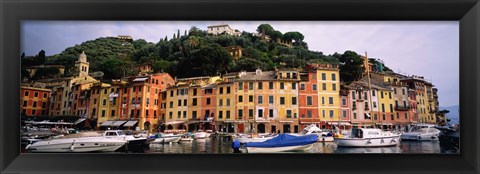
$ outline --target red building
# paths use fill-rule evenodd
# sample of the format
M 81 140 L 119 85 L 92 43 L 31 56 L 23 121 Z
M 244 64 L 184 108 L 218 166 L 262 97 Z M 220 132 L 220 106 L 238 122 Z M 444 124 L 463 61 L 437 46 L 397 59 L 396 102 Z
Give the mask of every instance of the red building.
M 304 72 L 300 74 L 301 81 L 299 87 L 300 88 L 298 93 L 299 97 L 299 129 L 302 130 L 308 125 L 315 124 L 318 128 L 320 125 L 319 111 L 318 106 L 319 106 L 318 99 L 318 91 L 312 88 L 318 88 L 317 81 L 317 75 L 316 71 L 312 70 L 310 71 Z
M 32 87 L 22 86 L 21 89 L 21 103 L 22 115 L 33 116 L 48 115 L 49 101 L 50 96 L 51 94 L 51 90 L 47 89 Z

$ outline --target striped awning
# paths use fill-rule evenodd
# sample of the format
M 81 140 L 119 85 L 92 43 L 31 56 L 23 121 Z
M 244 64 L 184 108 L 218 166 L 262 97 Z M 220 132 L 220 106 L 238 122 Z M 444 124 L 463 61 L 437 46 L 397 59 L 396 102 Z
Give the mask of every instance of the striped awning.
M 126 127 L 131 127 L 135 125 L 138 121 L 129 121 L 122 126 Z
M 118 127 L 127 122 L 128 121 L 118 121 L 114 122 L 111 126 L 113 126 Z
M 107 121 L 103 122 L 100 126 L 110 126 L 115 122 L 113 121 Z

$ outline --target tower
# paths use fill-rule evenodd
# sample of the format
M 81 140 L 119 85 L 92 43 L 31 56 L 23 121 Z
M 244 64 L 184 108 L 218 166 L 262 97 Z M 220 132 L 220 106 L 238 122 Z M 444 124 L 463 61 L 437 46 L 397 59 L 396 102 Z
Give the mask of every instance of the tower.
M 75 62 L 76 70 L 77 74 L 76 75 L 80 77 L 87 76 L 89 71 L 89 62 L 87 62 L 87 57 L 84 51 L 79 55 L 79 56 L 78 60 Z

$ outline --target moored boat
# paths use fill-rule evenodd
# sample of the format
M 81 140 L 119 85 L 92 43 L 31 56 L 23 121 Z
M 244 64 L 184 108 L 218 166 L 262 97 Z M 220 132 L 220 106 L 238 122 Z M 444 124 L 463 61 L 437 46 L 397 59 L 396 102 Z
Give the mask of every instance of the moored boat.
M 152 141 L 153 144 L 157 144 L 174 143 L 178 143 L 181 138 L 181 136 L 180 135 L 168 134 L 156 134 L 155 136 L 151 136 L 154 138 L 154 141 Z
M 325 132 L 323 131 L 315 125 L 313 124 L 311 124 L 303 129 L 302 132 L 301 132 L 297 134 L 290 134 L 293 135 L 297 135 L 295 136 L 304 135 L 313 134 L 317 134 L 318 138 L 319 141 L 324 142 L 332 142 L 334 141 L 333 134 L 329 132 Z
M 239 141 L 240 143 L 255 142 L 262 142 L 273 138 L 277 135 L 260 135 L 256 136 L 252 135 L 240 135 L 235 138 L 235 141 Z
M 243 151 L 249 153 L 273 153 L 277 152 L 296 151 L 302 151 L 310 149 L 314 143 L 318 141 L 318 137 L 316 134 L 312 134 L 300 136 L 296 136 L 287 134 L 281 134 L 266 141 L 260 142 L 251 142 L 241 143 L 236 139 L 232 144 L 232 148 L 236 151 Z
M 401 134 L 394 133 L 374 128 L 356 128 L 352 130 L 350 135 L 346 137 L 334 137 L 334 140 L 338 147 L 377 147 L 396 146 L 400 144 L 400 138 Z
M 201 139 L 208 138 L 210 135 L 208 133 L 200 131 L 201 132 L 197 132 L 193 134 L 193 137 L 196 139 Z
M 402 140 L 422 141 L 435 141 L 439 140 L 439 135 L 441 132 L 440 130 L 436 129 L 434 125 L 430 124 L 416 124 L 411 127 L 409 131 L 402 134 L 401 137 Z
M 184 134 L 186 135 L 182 135 L 179 141 L 182 142 L 192 142 L 193 140 L 192 136 L 188 134 Z
M 32 144 L 26 146 L 26 150 L 33 152 L 111 152 L 115 151 L 126 144 L 126 141 L 122 140 L 114 139 L 110 139 L 103 137 L 83 137 L 81 138 L 68 138 L 56 139 L 41 141 L 36 142 Z

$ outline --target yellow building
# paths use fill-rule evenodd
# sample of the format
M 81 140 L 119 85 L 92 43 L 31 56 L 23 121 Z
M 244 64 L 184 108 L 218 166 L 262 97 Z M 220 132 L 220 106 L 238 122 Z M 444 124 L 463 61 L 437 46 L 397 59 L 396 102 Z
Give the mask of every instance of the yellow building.
M 241 125 L 236 129 L 240 130 L 238 132 L 252 133 L 255 128 L 256 130 L 255 117 L 256 113 L 256 109 L 254 100 L 256 92 L 255 84 L 254 75 L 250 72 L 240 72 L 239 77 L 235 82 L 235 94 L 236 98 L 235 102 L 236 108 L 236 117 L 245 121 L 245 123 L 243 126 L 243 132 Z
M 395 104 L 394 95 L 391 89 L 385 88 L 379 88 L 378 91 L 378 96 L 379 116 L 379 120 L 380 121 L 375 124 L 380 125 L 385 129 L 391 128 L 395 119 L 395 115 L 394 104 Z
M 311 84 L 316 86 L 312 87 L 313 90 L 318 90 L 318 105 L 320 121 L 321 128 L 325 128 L 330 125 L 334 122 L 339 122 L 340 106 L 340 79 L 338 65 L 324 64 L 316 64 L 312 65 L 316 70 L 316 74 L 317 84 Z M 327 125 L 324 124 L 327 123 Z
M 101 126 L 102 123 L 106 123 L 107 120 L 109 120 L 109 114 L 110 106 L 109 108 L 110 103 L 108 102 L 109 100 L 109 95 L 108 90 L 109 92 L 111 85 L 109 84 L 103 83 L 99 82 L 101 83 L 96 83 L 91 87 L 90 92 L 91 90 L 89 105 L 88 109 L 89 117 L 95 119 L 97 119 L 97 126 Z
M 187 115 L 188 111 L 188 90 L 189 86 L 185 83 L 177 83 L 176 85 L 167 88 L 167 100 L 166 105 L 167 103 L 166 112 L 167 114 L 165 120 L 166 130 L 187 130 L 187 123 L 188 119 Z
M 229 81 L 225 78 L 223 82 L 217 84 L 216 89 L 217 87 L 216 94 L 216 104 L 217 108 L 216 111 L 215 124 L 219 131 L 224 132 L 228 132 L 232 133 L 235 132 L 234 124 L 235 122 L 235 100 L 234 83 L 233 81 Z
M 275 80 L 276 86 L 274 94 L 275 94 L 275 105 L 274 109 L 270 109 L 268 113 L 270 117 L 274 117 L 275 114 L 270 112 L 277 112 L 278 116 L 276 124 L 277 130 L 283 133 L 288 133 L 292 132 L 299 133 L 299 128 L 298 117 L 299 113 L 298 90 L 298 84 L 300 81 L 300 77 L 299 72 L 295 69 L 280 69 L 276 74 L 277 79 Z
M 438 110 L 436 107 L 436 100 L 434 97 L 433 86 L 431 83 L 427 82 L 425 82 L 425 89 L 426 93 L 425 97 L 425 101 L 427 101 L 426 105 L 427 113 L 427 120 L 426 122 L 433 124 L 437 124 L 436 113 Z

